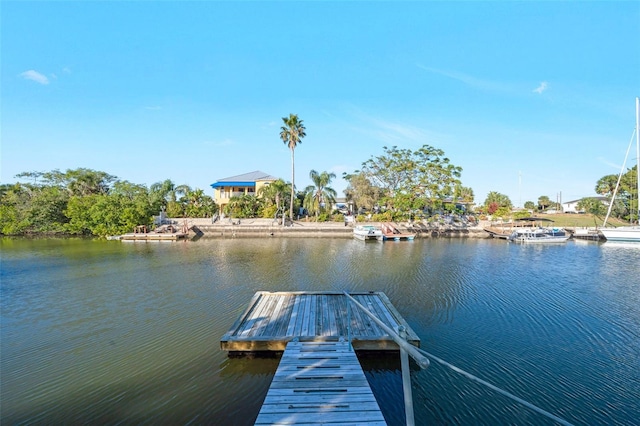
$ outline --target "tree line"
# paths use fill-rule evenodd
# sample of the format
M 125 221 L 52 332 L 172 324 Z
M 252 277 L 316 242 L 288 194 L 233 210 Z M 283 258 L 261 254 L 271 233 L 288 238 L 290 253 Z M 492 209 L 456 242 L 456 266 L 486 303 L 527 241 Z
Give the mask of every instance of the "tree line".
M 593 190 L 602 197 L 608 199 L 608 204 L 612 199 L 611 217 L 627 222 L 638 223 L 638 206 L 637 165 L 620 175 L 606 175 L 599 179 Z M 492 191 L 488 195 L 483 205 L 476 210 L 480 213 L 484 213 L 499 217 L 511 217 L 513 206 L 509 197 L 501 193 Z M 594 197 L 584 197 L 578 201 L 576 206 L 577 210 L 599 217 L 604 217 L 608 209 L 607 205 L 598 198 Z M 524 208 L 533 211 L 544 211 L 550 209 L 562 211 L 562 207 L 558 202 L 553 202 L 548 196 L 543 195 L 538 198 L 537 203 L 533 201 L 524 202 Z M 616 197 L 612 197 L 616 190 Z
M 108 236 L 130 232 L 138 225 L 153 226 L 153 216 L 162 211 L 169 217 L 213 217 L 221 212 L 211 196 L 205 195 L 203 190 L 175 184 L 169 179 L 146 186 L 121 180 L 107 173 L 79 167 L 75 170 L 42 172 L 25 172 L 15 176 L 27 182 L 0 185 L 0 233 L 6 235 L 66 233 L 76 235 Z M 365 160 L 359 169 L 341 176 L 348 182 L 345 192 L 346 199 L 355 212 L 373 213 L 371 220 L 394 221 L 418 218 L 445 212 L 469 212 L 474 202 L 474 190 L 461 184 L 462 168 L 451 163 L 442 150 L 427 144 L 414 150 L 395 147 L 383 147 L 383 153 Z M 304 123 L 296 114 L 282 118 L 280 138 L 291 151 L 291 183 L 279 179 L 260 189 L 256 196 L 246 195 L 231 198 L 222 213 L 235 218 L 263 217 L 274 218 L 289 216 L 291 221 L 299 216 L 293 212 L 304 211 L 316 220 L 343 220 L 342 214 L 332 210 L 338 195 L 330 184 L 337 176 L 331 172 L 311 170 L 308 174 L 312 184 L 296 192 L 294 151 L 306 135 Z M 622 175 L 612 215 L 623 220 L 637 220 L 638 191 L 634 183 L 638 173 L 635 168 Z M 503 217 L 511 216 L 513 205 L 506 195 L 491 191 L 477 212 Z M 597 181 L 595 192 L 610 198 L 617 185 L 618 176 L 609 174 Z M 604 206 L 598 199 L 584 198 L 577 207 L 595 215 L 604 215 Z M 536 204 L 527 200 L 525 208 L 542 210 L 559 205 L 551 202 L 548 196 L 541 196 Z
M 164 210 L 169 217 L 211 217 L 217 208 L 212 198 L 199 189 L 193 189 L 185 185 L 176 185 L 169 179 L 154 184 L 148 187 L 122 180 L 105 172 L 82 168 L 64 171 L 57 170 L 46 172 L 25 172 L 15 176 L 27 182 L 0 185 L 0 233 L 7 235 L 44 234 L 60 234 L 106 236 L 131 232 L 138 225 L 153 226 L 153 216 Z

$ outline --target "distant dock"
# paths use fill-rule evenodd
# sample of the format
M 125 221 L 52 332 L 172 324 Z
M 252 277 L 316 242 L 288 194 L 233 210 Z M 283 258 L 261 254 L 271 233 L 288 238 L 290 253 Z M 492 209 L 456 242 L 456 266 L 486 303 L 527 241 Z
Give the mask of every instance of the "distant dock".
M 121 235 L 118 239 L 122 241 L 175 241 L 189 237 L 187 233 L 160 233 L 150 232 L 148 233 L 130 233 Z
M 123 241 L 174 241 L 186 238 L 189 236 L 188 229 L 185 225 L 181 231 L 175 225 L 163 225 L 157 228 L 153 231 L 148 231 L 145 225 L 135 227 L 134 232 L 121 235 L 121 236 L 109 238 L 111 239 L 115 239 Z
M 288 342 L 295 339 L 302 341 L 329 342 L 350 339 L 354 348 L 360 350 L 398 350 L 398 346 L 387 333 L 359 309 L 349 305 L 346 296 L 340 292 L 262 292 L 255 293 L 248 306 L 220 341 L 221 349 L 232 352 L 284 351 Z M 355 299 L 370 310 L 380 320 L 393 330 L 403 325 L 407 331 L 407 341 L 416 347 L 420 347 L 420 340 L 383 292 L 360 292 L 349 294 Z
M 383 223 L 381 226 L 383 233 L 383 241 L 413 241 L 416 235 L 416 234 L 412 233 L 400 232 L 395 226 L 390 223 Z

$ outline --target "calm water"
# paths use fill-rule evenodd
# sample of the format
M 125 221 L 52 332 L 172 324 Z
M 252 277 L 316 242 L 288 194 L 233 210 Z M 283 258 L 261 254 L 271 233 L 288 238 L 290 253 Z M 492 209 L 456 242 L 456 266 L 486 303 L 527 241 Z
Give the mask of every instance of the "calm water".
M 277 366 L 278 359 L 229 359 L 218 343 L 257 290 L 383 290 L 420 337 L 424 349 L 576 424 L 638 424 L 640 417 L 640 247 L 576 242 L 555 246 L 522 246 L 494 240 L 421 240 L 381 244 L 339 239 L 219 239 L 165 243 L 124 243 L 116 241 L 2 239 L 1 246 L 1 424 L 253 424 Z M 434 363 L 426 370 L 412 372 L 416 424 L 553 424 L 544 418 Z M 394 356 L 361 358 L 365 371 L 389 425 L 404 423 L 399 360 Z

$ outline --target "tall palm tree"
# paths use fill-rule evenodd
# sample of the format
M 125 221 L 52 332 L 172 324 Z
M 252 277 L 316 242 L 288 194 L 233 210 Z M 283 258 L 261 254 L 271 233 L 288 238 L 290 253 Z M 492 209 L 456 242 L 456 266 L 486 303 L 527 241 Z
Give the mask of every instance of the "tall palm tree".
M 291 169 L 292 173 L 291 186 L 292 189 L 290 203 L 290 220 L 293 221 L 293 207 L 294 203 L 295 181 L 294 154 L 294 150 L 306 135 L 306 130 L 303 124 L 303 120 L 299 119 L 296 114 L 290 114 L 289 117 L 283 117 L 282 119 L 284 124 L 281 128 L 280 137 L 284 144 L 288 146 L 291 151 Z
M 329 187 L 329 183 L 337 176 L 333 173 L 329 173 L 325 172 L 319 173 L 315 170 L 311 170 L 309 176 L 314 185 L 309 185 L 305 190 L 305 207 L 311 212 L 315 212 L 316 219 L 324 203 L 325 207 L 327 204 L 332 205 L 335 201 L 337 193 L 333 188 Z

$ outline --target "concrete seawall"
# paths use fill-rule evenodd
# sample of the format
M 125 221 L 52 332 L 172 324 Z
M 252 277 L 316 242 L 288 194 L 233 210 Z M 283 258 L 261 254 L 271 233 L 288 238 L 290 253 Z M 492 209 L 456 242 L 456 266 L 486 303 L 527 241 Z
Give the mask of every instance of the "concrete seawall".
M 212 238 L 245 237 L 300 237 L 311 238 L 315 237 L 322 238 L 326 237 L 337 238 L 353 238 L 353 225 L 346 226 L 342 223 L 334 222 L 301 222 L 288 223 L 284 226 L 270 219 L 226 219 L 221 222 L 212 223 L 211 219 L 188 219 L 174 218 L 170 220 L 178 227 L 186 225 L 190 229 L 190 233 L 202 237 Z M 419 222 L 410 224 L 404 223 L 393 223 L 400 233 L 415 233 L 417 238 L 430 238 L 434 237 L 451 238 L 488 238 L 489 234 L 480 226 L 446 225 L 436 225 Z

